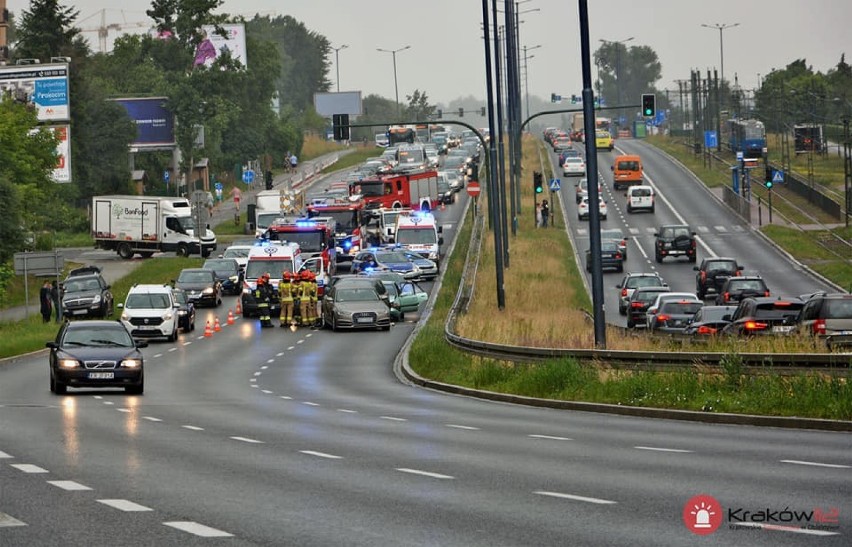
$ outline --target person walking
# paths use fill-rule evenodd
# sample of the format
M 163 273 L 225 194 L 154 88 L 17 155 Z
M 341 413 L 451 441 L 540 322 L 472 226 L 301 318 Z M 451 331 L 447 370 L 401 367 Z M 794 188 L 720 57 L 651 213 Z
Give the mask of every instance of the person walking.
M 52 307 L 51 285 L 49 281 L 45 280 L 39 292 L 40 306 L 40 312 L 43 318 L 43 322 L 46 323 L 50 322 L 52 313 Z
M 543 200 L 541 205 L 542 227 L 547 227 L 550 213 L 548 201 L 547 200 Z
M 286 328 L 292 325 L 294 312 L 293 307 L 293 299 L 291 278 L 292 278 L 291 272 L 284 271 L 278 288 L 280 304 L 280 328 Z

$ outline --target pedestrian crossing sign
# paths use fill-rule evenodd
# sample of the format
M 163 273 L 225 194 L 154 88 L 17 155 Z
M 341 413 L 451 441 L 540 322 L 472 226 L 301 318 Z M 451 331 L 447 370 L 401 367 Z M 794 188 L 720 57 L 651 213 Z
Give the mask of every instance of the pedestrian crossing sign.
M 784 172 L 781 170 L 773 170 L 772 182 L 775 184 L 775 183 L 780 184 L 784 183 Z
M 549 188 L 551 192 L 557 192 L 559 191 L 561 187 L 561 183 L 560 179 L 556 178 L 550 180 L 549 184 Z

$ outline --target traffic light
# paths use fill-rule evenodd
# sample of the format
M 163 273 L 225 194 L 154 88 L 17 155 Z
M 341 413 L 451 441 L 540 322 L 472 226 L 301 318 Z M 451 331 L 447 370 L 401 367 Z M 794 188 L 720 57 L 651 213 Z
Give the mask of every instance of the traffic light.
M 571 102 L 572 104 L 576 104 L 580 102 L 580 98 L 576 95 L 572 94 L 571 98 Z
M 645 117 L 654 117 L 656 114 L 656 102 L 654 94 L 642 94 L 642 115 Z
M 333 114 L 333 134 L 334 140 L 339 141 L 349 140 L 350 136 L 349 118 L 349 114 Z
M 442 118 L 442 113 L 443 115 L 442 109 L 437 109 L 437 118 Z
M 541 194 L 543 191 L 543 176 L 541 172 L 534 171 L 533 175 L 534 183 L 534 190 L 535 194 Z
M 557 101 L 557 95 L 554 93 L 552 93 L 551 96 L 551 101 L 552 103 L 556 103 Z
M 486 114 L 486 109 L 483 105 L 480 110 L 480 114 L 481 116 L 485 116 Z
M 765 170 L 764 185 L 767 190 L 771 190 L 773 186 L 773 173 L 771 167 L 766 166 Z
M 459 117 L 463 117 L 464 115 L 464 108 L 460 107 L 458 110 L 458 115 Z

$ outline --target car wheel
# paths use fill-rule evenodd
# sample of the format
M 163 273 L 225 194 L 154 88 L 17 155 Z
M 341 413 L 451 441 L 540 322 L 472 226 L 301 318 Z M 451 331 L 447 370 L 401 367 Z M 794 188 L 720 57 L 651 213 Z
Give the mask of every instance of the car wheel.
M 49 388 L 51 393 L 55 393 L 55 383 L 54 378 L 52 372 L 51 373 L 49 379 Z
M 128 260 L 133 257 L 134 253 L 131 247 L 128 243 L 121 243 L 118 248 L 118 255 L 123 259 Z
M 626 308 L 622 307 L 624 306 L 619 305 L 618 311 L 620 315 L 626 315 Z
M 633 213 L 633 211 L 634 211 L 632 207 L 628 205 L 626 209 L 627 213 Z
M 688 258 L 688 261 L 691 263 L 696 263 L 697 259 L 697 256 L 693 255 Z
M 655 206 L 653 206 L 650 209 L 650 211 L 653 215 L 655 212 Z
M 195 329 L 195 321 L 193 318 L 189 324 L 189 331 L 194 331 Z
M 699 300 L 704 300 L 706 296 L 706 294 L 705 292 L 701 290 L 697 290 L 696 292 L 696 296 L 697 296 Z
M 405 314 L 402 312 L 400 312 L 398 322 L 404 322 L 405 318 Z
M 386 332 L 390 330 L 390 325 L 388 325 L 386 326 L 380 327 L 380 331 L 381 330 Z
M 124 387 L 127 394 L 140 395 L 144 393 L 144 376 L 137 385 Z
M 177 249 L 176 251 L 176 255 L 180 257 L 187 257 L 189 254 L 189 249 L 187 245 L 185 244 L 180 244 Z
M 331 330 L 334 332 L 338 331 L 337 321 L 335 317 L 332 317 Z
M 623 272 L 623 264 L 619 264 L 617 268 L 618 273 L 619 272 Z
M 663 258 L 659 253 L 655 253 L 655 259 L 657 263 L 661 263 L 663 262 Z
M 627 328 L 635 328 L 635 324 L 632 319 L 628 317 L 627 322 Z
M 175 342 L 178 338 L 178 332 L 177 325 L 174 330 L 170 336 L 168 337 L 168 341 L 171 342 Z
M 54 383 L 53 381 L 54 387 L 54 393 L 61 395 L 62 394 L 66 394 L 67 392 L 67 385 L 64 383 L 59 381 L 54 378 Z
M 201 253 L 202 258 L 208 258 L 210 255 L 211 254 L 211 250 L 209 249 L 203 249 L 202 248 Z

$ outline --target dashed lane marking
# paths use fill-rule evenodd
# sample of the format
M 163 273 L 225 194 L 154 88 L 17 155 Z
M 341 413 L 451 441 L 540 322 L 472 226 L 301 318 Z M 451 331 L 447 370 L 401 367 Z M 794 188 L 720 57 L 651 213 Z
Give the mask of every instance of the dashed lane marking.
M 268 358 L 267 363 L 274 363 L 274 359 L 269 359 Z
M 262 441 L 238 436 L 232 436 L 231 439 L 252 444 L 266 444 Z
M 280 357 L 284 355 L 284 352 L 280 352 L 275 355 L 278 357 Z
M 786 463 L 800 465 L 831 468 L 846 469 L 852 467 L 852 466 L 839 464 L 832 464 L 816 462 L 805 461 L 795 460 L 780 460 L 781 463 Z
M 280 396 L 281 399 L 288 400 L 292 400 L 292 397 L 288 396 L 282 396 L 284 395 Z
M 0 527 L 26 526 L 27 524 L 8 515 L 4 513 L 0 512 Z
M 132 412 L 132 409 L 126 408 L 119 408 L 117 409 L 119 412 L 128 413 Z
M 187 342 L 183 342 L 183 346 L 187 346 L 192 344 L 192 341 L 185 341 Z
M 342 456 L 339 456 L 331 454 L 320 452 L 308 450 L 300 450 L 301 453 L 318 457 L 329 459 L 342 459 Z
M 380 416 L 380 419 L 392 421 L 404 422 L 408 421 L 407 419 L 389 416 Z
M 35 465 L 31 464 L 11 464 L 11 467 L 15 468 L 25 473 L 49 473 L 49 471 L 45 469 Z
M 127 512 L 135 512 L 154 511 L 150 508 L 124 499 L 102 499 L 96 500 L 100 503 L 119 510 Z
M 255 371 L 253 375 L 256 377 L 261 375 L 263 373 L 259 371 L 256 372 Z
M 682 449 L 660 448 L 658 447 L 638 446 L 634 446 L 635 449 L 651 451 L 665 452 L 676 453 L 691 453 L 694 451 Z
M 454 424 L 446 424 L 445 423 L 446 427 L 451 428 L 465 430 L 480 430 L 480 428 L 471 426 L 460 425 Z
M 618 502 L 603 499 L 556 492 L 546 491 L 535 491 L 534 493 L 539 495 L 558 498 L 597 504 L 615 504 Z
M 56 481 L 46 481 L 50 484 L 57 487 L 67 491 L 89 491 L 93 489 L 89 487 L 74 481 L 64 480 L 58 480 Z
M 114 405 L 115 403 L 111 401 L 104 401 L 103 404 L 106 405 Z
M 191 521 L 173 521 L 171 522 L 163 522 L 163 525 L 167 526 L 201 537 L 233 537 L 233 534 L 229 533 Z
M 161 422 L 164 420 L 155 417 L 147 416 L 143 416 L 143 419 L 153 422 Z
M 266 394 L 270 394 L 274 393 L 273 391 L 269 390 L 262 390 L 261 389 L 262 393 Z
M 261 367 L 261 370 L 266 370 L 268 369 L 268 365 L 265 365 Z M 272 361 L 271 359 L 270 362 Z
M 181 427 L 189 430 L 196 431 L 204 431 L 204 428 L 198 427 L 199 426 L 187 425 L 182 425 Z
M 356 413 L 359 411 L 348 409 L 337 409 L 338 412 L 355 414 Z
M 396 468 L 396 470 L 405 473 L 428 477 L 433 478 L 445 480 L 450 480 L 455 478 L 452 476 L 437 473 L 414 469 L 408 468 Z
M 309 406 L 320 406 L 320 404 L 313 402 L 308 401 L 304 401 L 303 404 Z
M 548 440 L 569 441 L 574 440 L 571 438 L 557 436 L 543 435 L 536 434 L 532 434 L 528 436 L 531 438 Z
M 168 348 L 168 352 L 173 352 L 177 350 L 179 348 L 173 347 L 169 349 Z

